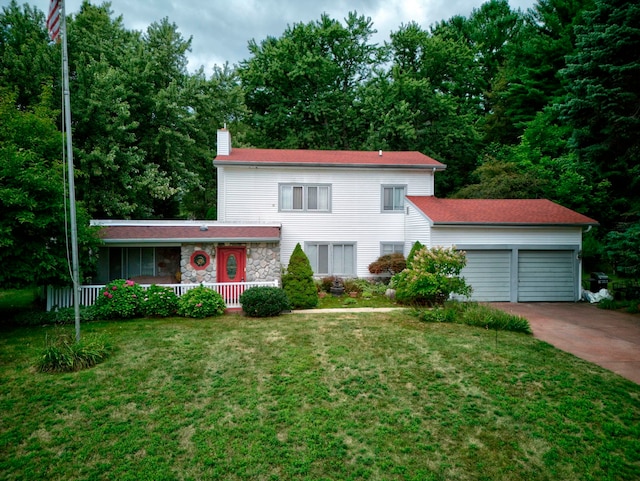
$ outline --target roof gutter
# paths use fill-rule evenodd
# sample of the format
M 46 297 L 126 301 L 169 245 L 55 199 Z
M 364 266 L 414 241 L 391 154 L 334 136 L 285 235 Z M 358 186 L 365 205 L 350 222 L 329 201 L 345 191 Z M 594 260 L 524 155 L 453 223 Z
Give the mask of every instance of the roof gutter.
M 420 170 L 443 171 L 447 168 L 446 164 L 433 165 L 431 164 L 422 164 L 418 165 L 410 164 L 384 164 L 334 163 L 320 163 L 282 162 L 264 162 L 242 161 L 226 161 L 219 162 L 215 159 L 212 164 L 216 167 L 233 166 L 258 167 L 311 167 L 334 168 L 349 168 L 372 169 L 401 169 Z
M 433 227 L 511 227 L 509 226 L 520 227 L 526 226 L 533 227 L 578 227 L 589 226 L 589 228 L 600 224 L 596 223 L 537 223 L 515 222 L 511 223 L 499 222 L 490 222 L 433 222 Z

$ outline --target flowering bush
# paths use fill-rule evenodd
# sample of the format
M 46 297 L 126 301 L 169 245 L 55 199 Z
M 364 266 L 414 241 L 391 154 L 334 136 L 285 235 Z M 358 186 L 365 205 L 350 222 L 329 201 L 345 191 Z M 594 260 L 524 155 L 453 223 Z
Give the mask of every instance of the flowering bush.
M 144 291 L 141 286 L 130 280 L 119 279 L 111 282 L 105 286 L 96 300 L 95 305 L 98 312 L 98 316 L 103 319 L 127 319 L 135 317 L 141 314 L 141 305 L 144 295 Z
M 188 291 L 178 299 L 178 314 L 185 317 L 201 318 L 221 315 L 225 312 L 226 305 L 224 300 L 220 294 L 214 290 L 201 285 Z
M 471 288 L 459 274 L 466 264 L 466 254 L 462 251 L 458 251 L 454 247 L 446 249 L 439 247 L 431 249 L 424 247 L 416 251 L 409 266 L 401 272 L 393 276 L 392 285 L 396 290 L 396 299 L 404 304 L 440 305 L 444 303 L 452 293 L 468 296 L 471 294 Z
M 177 312 L 179 299 L 171 287 L 159 286 L 154 284 L 147 289 L 144 295 L 141 307 L 143 315 L 153 317 L 167 317 L 173 315 Z

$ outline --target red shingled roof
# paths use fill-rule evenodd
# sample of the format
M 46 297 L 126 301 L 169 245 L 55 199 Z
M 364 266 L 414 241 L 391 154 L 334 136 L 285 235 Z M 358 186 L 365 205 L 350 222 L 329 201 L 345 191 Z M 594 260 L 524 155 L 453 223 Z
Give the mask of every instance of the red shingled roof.
M 422 153 L 413 151 L 398 152 L 390 151 L 383 151 L 381 156 L 378 151 L 349 151 L 315 150 L 258 149 L 233 149 L 230 155 L 226 156 L 219 155 L 215 160 L 214 164 L 222 165 L 229 164 L 253 164 L 258 163 L 276 165 L 318 165 L 325 166 L 398 167 L 421 168 L 435 168 L 439 170 L 446 169 L 446 165 L 441 163 Z
M 546 199 L 441 199 L 431 196 L 407 196 L 408 200 L 413 204 L 437 225 L 468 224 L 474 225 L 483 224 L 522 225 L 598 225 L 597 221 Z
M 183 242 L 201 240 L 222 242 L 220 241 L 271 241 L 280 239 L 280 228 L 273 226 L 216 226 L 208 225 L 206 230 L 201 230 L 200 225 L 111 225 L 103 226 L 100 232 L 101 238 L 107 242 L 145 241 L 149 242 L 168 241 L 179 241 Z

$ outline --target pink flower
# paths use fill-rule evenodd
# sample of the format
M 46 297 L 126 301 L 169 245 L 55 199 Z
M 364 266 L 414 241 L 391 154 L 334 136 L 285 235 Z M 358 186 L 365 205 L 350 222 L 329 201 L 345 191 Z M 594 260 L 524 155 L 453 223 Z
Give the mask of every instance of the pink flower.
M 111 293 L 107 293 L 108 298 L 111 298 L 109 299 L 113 298 L 113 295 Z
M 115 286 L 112 286 L 112 290 L 117 290 L 117 286 L 113 285 Z
M 135 284 L 135 282 L 131 280 L 127 280 L 126 283 L 129 286 L 134 286 Z
M 202 307 L 202 303 L 199 303 L 195 306 L 199 308 L 200 307 Z
M 110 293 L 106 291 L 102 294 L 105 296 L 109 297 L 110 295 Z

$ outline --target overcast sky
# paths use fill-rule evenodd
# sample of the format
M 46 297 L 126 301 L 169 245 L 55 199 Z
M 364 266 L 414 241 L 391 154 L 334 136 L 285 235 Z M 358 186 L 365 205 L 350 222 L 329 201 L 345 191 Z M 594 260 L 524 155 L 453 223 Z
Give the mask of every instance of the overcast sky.
M 254 0 L 110 0 L 115 16 L 122 15 L 125 27 L 132 30 L 145 31 L 150 24 L 165 17 L 175 24 L 185 39 L 192 38 L 192 50 L 189 56 L 189 70 L 194 71 L 203 65 L 206 73 L 208 77 L 214 65 L 235 64 L 249 57 L 247 46 L 249 40 L 254 39 L 259 42 L 268 36 L 280 37 L 288 25 L 319 20 L 322 13 L 326 13 L 332 18 L 342 21 L 350 11 L 370 17 L 377 32 L 372 41 L 380 44 L 389 39 L 389 32 L 398 30 L 399 25 L 415 21 L 425 28 L 438 21 L 447 19 L 458 14 L 466 16 L 485 2 L 480 0 Z M 509 0 L 511 7 L 526 10 L 535 4 L 535 0 Z M 18 0 L 18 4 L 29 3 L 48 13 L 49 0 Z M 66 14 L 77 14 L 83 0 L 66 0 Z M 11 0 L 0 0 L 0 7 L 7 6 Z M 101 4 L 104 2 L 93 0 L 92 4 Z

